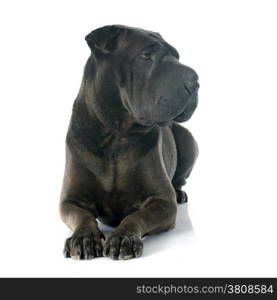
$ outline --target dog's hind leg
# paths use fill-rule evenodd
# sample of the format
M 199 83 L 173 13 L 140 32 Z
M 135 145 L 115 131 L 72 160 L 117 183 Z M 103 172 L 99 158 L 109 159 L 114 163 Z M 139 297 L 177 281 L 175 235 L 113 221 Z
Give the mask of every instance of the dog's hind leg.
M 176 198 L 178 203 L 183 203 L 187 202 L 187 194 L 180 189 L 186 184 L 186 179 L 188 178 L 191 172 L 198 155 L 198 146 L 194 138 L 190 132 L 185 128 L 178 124 L 174 122 L 172 124 L 172 130 L 176 145 L 177 151 L 177 165 L 175 173 L 172 182 L 174 188 L 176 193 Z

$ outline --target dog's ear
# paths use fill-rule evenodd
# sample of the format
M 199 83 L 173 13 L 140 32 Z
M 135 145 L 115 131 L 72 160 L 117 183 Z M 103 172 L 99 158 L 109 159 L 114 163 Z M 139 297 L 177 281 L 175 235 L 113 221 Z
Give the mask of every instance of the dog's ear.
M 115 48 L 116 44 L 117 38 L 119 35 L 123 30 L 124 29 L 114 25 L 109 25 L 111 26 L 105 26 L 97 29 L 88 34 L 85 38 L 91 50 L 95 52 L 99 51 L 105 54 L 109 53 Z
M 158 39 L 162 40 L 173 55 L 178 59 L 179 59 L 179 54 L 177 50 L 172 46 L 165 41 L 159 32 L 155 32 L 155 34 L 158 38 Z

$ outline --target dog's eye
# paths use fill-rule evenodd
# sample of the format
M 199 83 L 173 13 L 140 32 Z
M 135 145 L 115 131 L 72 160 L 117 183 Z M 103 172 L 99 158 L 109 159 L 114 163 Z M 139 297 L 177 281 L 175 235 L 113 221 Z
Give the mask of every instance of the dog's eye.
M 145 60 L 151 60 L 151 55 L 152 54 L 148 53 L 145 52 L 141 54 L 141 57 Z

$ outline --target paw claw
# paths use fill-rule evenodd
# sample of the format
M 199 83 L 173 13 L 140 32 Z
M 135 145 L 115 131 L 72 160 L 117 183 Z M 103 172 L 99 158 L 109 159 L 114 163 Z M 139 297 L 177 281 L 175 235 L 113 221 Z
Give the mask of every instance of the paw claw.
M 103 247 L 102 244 L 101 239 L 97 238 L 96 239 L 92 232 L 75 232 L 72 237 L 67 239 L 65 243 L 64 251 L 63 252 L 65 257 L 70 257 L 77 260 L 86 259 L 86 260 L 102 256 Z
M 116 235 L 111 235 L 106 242 L 104 246 L 104 253 L 103 251 L 104 256 L 110 257 L 110 258 L 115 260 L 119 259 L 122 260 L 126 260 L 132 258 L 141 256 L 143 247 L 142 240 L 138 237 L 134 235 L 126 235 L 122 234 L 120 235 L 114 234 Z

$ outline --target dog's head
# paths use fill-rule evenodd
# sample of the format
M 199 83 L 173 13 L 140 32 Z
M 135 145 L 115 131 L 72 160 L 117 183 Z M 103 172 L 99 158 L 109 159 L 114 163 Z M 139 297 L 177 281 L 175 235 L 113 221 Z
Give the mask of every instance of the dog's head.
M 96 93 L 105 95 L 107 97 L 117 94 L 119 97 L 123 106 L 134 118 L 138 123 L 144 126 L 150 126 L 154 124 L 163 124 L 171 120 L 179 122 L 183 122 L 189 119 L 193 113 L 197 105 L 198 99 L 197 92 L 199 87 L 197 74 L 194 70 L 180 63 L 178 51 L 166 42 L 159 33 L 144 30 L 120 25 L 102 27 L 93 31 L 86 36 L 86 40 L 91 50 L 95 62 L 94 75 L 94 80 L 96 84 Z

